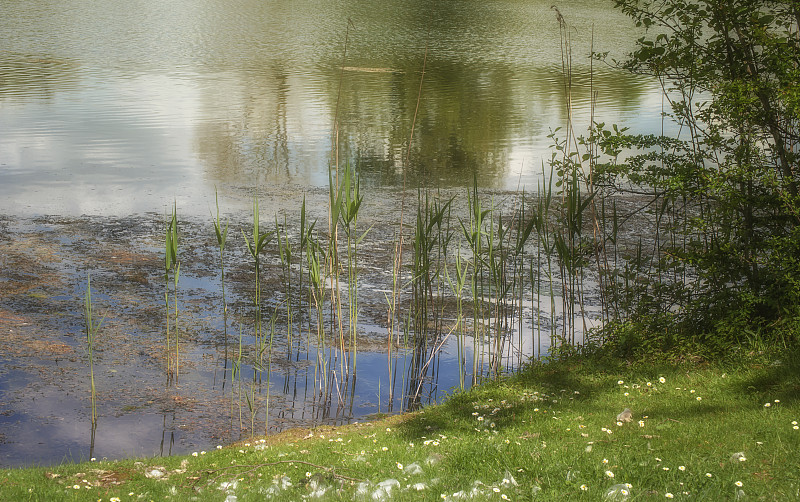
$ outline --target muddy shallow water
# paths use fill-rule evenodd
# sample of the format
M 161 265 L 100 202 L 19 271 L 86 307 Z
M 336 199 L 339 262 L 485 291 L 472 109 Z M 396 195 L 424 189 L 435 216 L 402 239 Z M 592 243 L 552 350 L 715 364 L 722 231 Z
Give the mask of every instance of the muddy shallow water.
M 357 372 L 353 375 L 342 366 L 342 352 L 328 348 L 332 356 L 326 363 L 334 381 L 333 390 L 320 394 L 316 345 L 310 341 L 314 328 L 301 311 L 290 325 L 283 310 L 286 298 L 276 244 L 268 245 L 261 265 L 264 330 L 275 312 L 274 343 L 262 359 L 269 370 L 254 376 L 253 269 L 241 232 L 251 232 L 250 216 L 240 212 L 222 216 L 230 222 L 228 243 L 225 249 L 227 316 L 223 314 L 218 250 L 211 218 L 179 218 L 181 271 L 179 278 L 179 378 L 167 378 L 165 344 L 164 215 L 155 213 L 123 218 L 83 217 L 0 218 L 0 465 L 54 464 L 64 460 L 176 454 L 205 449 L 255 434 L 271 433 L 291 427 L 353 422 L 371 414 L 403 410 L 413 355 L 395 340 L 388 351 L 386 294 L 391 291 L 393 254 L 399 200 L 389 191 L 365 202 L 358 228 L 371 230 L 360 246 Z M 436 401 L 459 385 L 454 339 L 446 339 L 420 386 L 420 403 Z M 260 201 L 261 228 L 272 231 L 277 221 L 293 240 L 302 196 L 308 197 L 310 215 L 325 227 L 327 191 L 298 193 L 298 210 L 274 210 L 267 195 Z M 97 427 L 91 427 L 90 381 L 83 304 L 90 275 L 94 317 L 103 320 L 95 342 L 94 365 L 98 415 Z M 533 343 L 517 343 L 516 358 L 534 353 Z M 498 207 L 512 196 L 498 195 Z M 269 399 L 269 420 L 265 421 L 267 395 Z

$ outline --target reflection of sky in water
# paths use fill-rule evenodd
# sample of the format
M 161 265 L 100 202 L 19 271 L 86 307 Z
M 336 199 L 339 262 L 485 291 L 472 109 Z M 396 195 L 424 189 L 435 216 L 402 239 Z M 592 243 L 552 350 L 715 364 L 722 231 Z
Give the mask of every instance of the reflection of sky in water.
M 91 422 L 84 409 L 74 409 L 76 402 L 71 396 L 65 395 L 62 390 L 49 389 L 36 392 L 36 401 L 30 403 L 29 409 L 15 410 L 8 421 L 2 420 L 5 438 L 0 459 L 0 465 L 13 466 L 37 464 L 46 465 L 62 461 L 86 461 L 92 457 L 114 459 L 147 456 L 186 453 L 198 445 L 182 441 L 184 436 L 171 415 L 143 413 L 100 416 L 94 434 L 94 450 L 91 450 L 92 438 Z
M 223 375 L 220 367 L 215 388 L 203 390 L 206 394 L 217 395 L 220 415 L 178 409 L 174 412 L 159 412 L 156 405 L 148 405 L 141 401 L 130 401 L 131 410 L 121 411 L 122 403 L 110 404 L 101 399 L 98 404 L 99 416 L 92 449 L 92 443 L 88 393 L 68 386 L 36 384 L 34 388 L 25 388 L 33 379 L 28 374 L 17 371 L 4 372 L 0 397 L 8 408 L 0 418 L 4 436 L 0 457 L 0 466 L 14 466 L 35 463 L 47 465 L 64 460 L 87 460 L 91 457 L 115 459 L 142 456 L 177 454 L 213 449 L 216 444 L 238 439 L 238 435 L 211 438 L 209 432 L 216 429 L 224 431 L 228 422 L 226 410 L 230 403 L 230 380 L 226 384 L 227 391 L 221 389 Z M 411 355 L 406 351 L 396 351 L 392 363 L 397 366 L 393 405 L 389 406 L 391 380 L 387 372 L 387 354 L 364 351 L 357 355 L 359 376 L 354 386 L 342 386 L 345 402 L 339 405 L 335 390 L 330 404 L 324 405 L 314 401 L 314 368 L 305 364 L 272 371 L 270 427 L 281 429 L 291 426 L 309 426 L 322 423 L 339 424 L 357 421 L 377 412 L 396 412 L 403 409 Z M 427 372 L 428 378 L 420 388 L 420 402 L 427 403 L 438 401 L 458 388 L 457 365 L 454 344 L 450 344 L 433 360 Z M 187 389 L 206 384 L 215 376 L 201 370 L 185 374 L 182 386 Z M 114 377 L 100 371 L 97 376 L 99 393 L 124 395 L 124 388 L 114 390 Z M 151 378 L 141 372 L 125 376 L 129 370 L 118 366 L 120 373 L 116 378 Z M 252 379 L 252 369 L 245 366 L 242 371 L 246 391 Z M 467 365 L 471 364 L 471 345 L 466 350 Z M 281 353 L 274 356 L 276 367 L 281 365 Z M 266 391 L 259 386 L 258 394 L 261 399 Z M 258 413 L 263 428 L 263 407 Z M 222 426 L 211 424 L 212 420 L 222 421 Z M 239 424 L 234 408 L 235 428 Z M 466 385 L 470 386 L 470 375 L 466 376 Z M 250 419 L 245 407 L 246 424 Z
M 12 214 L 126 214 L 161 211 L 175 198 L 183 213 L 206 214 L 216 185 L 224 196 L 235 199 L 252 187 L 326 185 L 336 110 L 340 126 L 341 160 L 355 163 L 371 185 L 393 186 L 408 173 L 428 185 L 460 186 L 476 172 L 482 185 L 500 188 L 536 187 L 543 158 L 549 157 L 549 130 L 566 125 L 559 30 L 549 2 L 485 2 L 466 10 L 459 2 L 440 2 L 425 12 L 404 2 L 340 4 L 321 0 L 289 9 L 280 2 L 242 0 L 237 6 L 211 0 L 184 6 L 131 5 L 126 2 L 108 2 L 103 9 L 39 0 L 21 5 L 5 1 L 0 29 L 6 35 L 0 65 L 6 78 L 0 87 L 0 211 Z M 618 28 L 623 17 L 592 2 L 575 2 L 561 10 L 572 26 L 574 119 L 578 134 L 589 125 L 590 95 L 585 56 L 593 31 L 596 49 L 623 52 L 631 43 Z M 630 123 L 636 130 L 655 131 L 661 107 L 657 87 L 597 65 L 594 78 L 597 121 Z M 416 124 L 411 166 L 407 173 L 402 163 L 415 111 L 426 40 L 428 60 Z M 352 18 L 345 71 L 340 71 L 346 18 Z
M 26 102 L 0 114 L 4 133 L 0 143 L 0 158 L 3 164 L 0 174 L 5 180 L 0 187 L 8 212 L 33 213 L 101 214 L 106 212 L 127 214 L 143 211 L 142 200 L 168 200 L 186 193 L 205 191 L 186 159 L 193 159 L 192 128 L 196 111 L 196 89 L 168 77 L 144 75 L 133 79 L 121 80 L 111 86 L 101 78 L 93 78 L 82 88 L 57 94 L 51 100 Z

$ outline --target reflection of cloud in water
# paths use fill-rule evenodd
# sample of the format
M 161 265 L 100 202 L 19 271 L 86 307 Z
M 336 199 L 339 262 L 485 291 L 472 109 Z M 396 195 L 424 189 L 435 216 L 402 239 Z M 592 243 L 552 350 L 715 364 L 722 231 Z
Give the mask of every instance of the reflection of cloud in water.
M 32 399 L 22 399 L 17 402 L 10 422 L 5 423 L 3 429 L 5 437 L 0 464 L 7 466 L 17 466 L 22 462 L 31 463 L 49 464 L 58 459 L 54 457 L 53 450 L 64 456 L 63 460 L 86 460 L 90 459 L 89 448 L 91 440 L 91 422 L 88 411 L 89 402 L 86 398 L 87 410 L 74 409 L 78 401 L 60 389 L 49 387 L 30 392 Z M 96 431 L 94 457 L 116 459 L 160 454 L 164 419 L 163 415 L 139 413 L 119 416 L 99 416 Z M 178 445 L 172 447 L 172 453 L 188 452 L 190 447 Z M 163 453 L 169 453 L 170 431 L 167 430 Z M 168 429 L 173 425 L 168 417 L 166 423 Z M 176 441 L 181 434 L 175 430 Z
M 0 157 L 7 166 L 0 174 L 1 211 L 9 213 L 82 214 L 129 214 L 161 209 L 158 204 L 177 198 L 180 202 L 197 201 L 198 195 L 205 202 L 208 190 L 196 169 L 192 169 L 194 124 L 197 120 L 196 87 L 183 80 L 161 75 L 144 75 L 131 78 L 110 78 L 100 75 L 85 79 L 77 89 L 61 92 L 46 102 L 22 100 L 17 106 L 21 113 L 0 115 L 0 126 L 4 131 L 0 144 Z
M 118 459 L 142 456 L 154 456 L 185 453 L 201 448 L 210 448 L 208 444 L 198 443 L 196 439 L 184 438 L 181 427 L 172 413 L 163 414 L 143 412 L 99 416 L 94 439 L 94 451 L 90 456 L 91 432 L 91 422 L 88 410 L 89 400 L 76 400 L 61 390 L 50 388 L 35 391 L 35 399 L 15 404 L 16 408 L 9 421 L 3 424 L 4 440 L 0 465 L 11 466 L 34 463 L 47 465 L 62 460 L 87 460 L 92 456 L 99 458 Z M 76 402 L 87 405 L 87 410 L 74 409 Z

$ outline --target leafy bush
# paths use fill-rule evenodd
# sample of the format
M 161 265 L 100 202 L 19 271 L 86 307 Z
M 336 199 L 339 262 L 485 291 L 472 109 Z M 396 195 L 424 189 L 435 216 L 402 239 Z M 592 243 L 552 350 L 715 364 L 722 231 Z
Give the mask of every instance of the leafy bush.
M 615 0 L 615 5 L 646 30 L 627 61 L 611 63 L 637 74 L 651 75 L 660 81 L 672 108 L 667 118 L 680 124 L 681 138 L 629 134 L 626 130 L 596 124 L 586 142 L 598 145 L 593 183 L 610 194 L 649 195 L 647 205 L 665 216 L 659 223 L 655 273 L 636 274 L 637 289 L 621 306 L 615 322 L 607 323 L 604 336 L 620 352 L 669 349 L 699 342 L 709 353 L 720 353 L 751 335 L 797 343 L 797 306 L 800 302 L 800 171 L 797 152 L 800 141 L 800 91 L 797 84 L 800 73 L 800 29 L 796 1 L 735 0 L 731 2 L 667 0 Z M 613 287 L 621 285 L 621 274 L 616 270 L 605 283 Z

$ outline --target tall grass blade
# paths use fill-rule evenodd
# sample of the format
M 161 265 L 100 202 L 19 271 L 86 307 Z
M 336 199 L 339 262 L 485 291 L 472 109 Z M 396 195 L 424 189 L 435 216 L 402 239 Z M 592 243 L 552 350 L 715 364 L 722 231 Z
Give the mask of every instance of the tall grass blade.
M 104 316 L 99 322 L 95 322 L 93 316 L 92 294 L 91 289 L 91 277 L 87 274 L 87 285 L 84 300 L 84 307 L 85 327 L 90 375 L 91 407 L 91 414 L 92 430 L 93 436 L 97 420 L 96 391 L 93 368 L 94 360 L 93 358 L 96 336 L 104 319 Z

